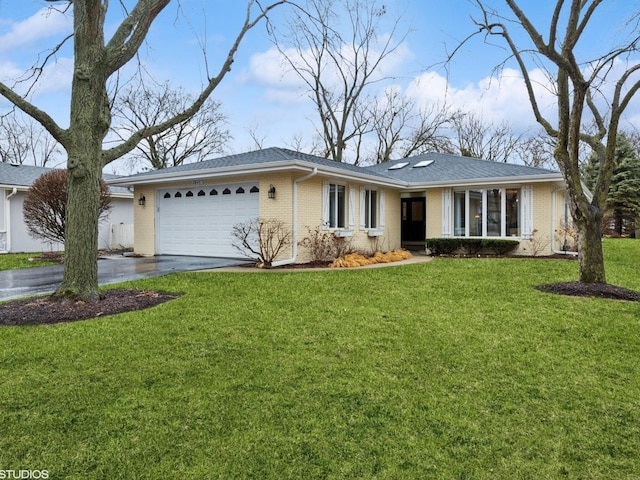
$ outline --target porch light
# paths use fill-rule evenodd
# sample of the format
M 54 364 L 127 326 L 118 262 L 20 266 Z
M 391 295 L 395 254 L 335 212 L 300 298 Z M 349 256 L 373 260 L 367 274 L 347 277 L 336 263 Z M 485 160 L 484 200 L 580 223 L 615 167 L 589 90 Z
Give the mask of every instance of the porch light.
M 271 199 L 275 199 L 276 197 L 276 189 L 274 185 L 272 184 L 271 183 L 268 192 L 268 198 Z
M 144 195 L 142 194 L 141 194 L 138 200 L 138 204 L 141 206 L 144 206 L 146 202 L 146 199 Z

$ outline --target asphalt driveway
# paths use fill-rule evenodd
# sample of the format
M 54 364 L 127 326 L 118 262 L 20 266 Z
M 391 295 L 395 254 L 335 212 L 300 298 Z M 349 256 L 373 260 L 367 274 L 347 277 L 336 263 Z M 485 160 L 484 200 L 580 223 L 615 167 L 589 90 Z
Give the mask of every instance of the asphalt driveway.
M 136 257 L 115 256 L 102 258 L 98 262 L 98 280 L 100 285 L 116 283 L 147 277 L 157 276 L 185 271 L 193 271 L 242 265 L 250 262 L 250 260 L 208 257 L 172 256 Z M 39 267 L 15 270 L 0 271 L 0 301 L 53 292 L 62 281 L 63 271 L 63 265 Z

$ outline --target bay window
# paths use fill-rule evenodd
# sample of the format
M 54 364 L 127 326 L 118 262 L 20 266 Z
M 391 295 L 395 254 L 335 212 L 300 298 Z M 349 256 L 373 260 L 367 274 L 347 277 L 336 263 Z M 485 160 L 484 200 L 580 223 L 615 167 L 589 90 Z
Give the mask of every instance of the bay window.
M 453 223 L 455 236 L 472 237 L 507 237 L 521 235 L 521 211 L 520 206 L 521 188 L 491 188 L 489 189 L 480 189 L 458 190 L 454 191 L 453 202 Z

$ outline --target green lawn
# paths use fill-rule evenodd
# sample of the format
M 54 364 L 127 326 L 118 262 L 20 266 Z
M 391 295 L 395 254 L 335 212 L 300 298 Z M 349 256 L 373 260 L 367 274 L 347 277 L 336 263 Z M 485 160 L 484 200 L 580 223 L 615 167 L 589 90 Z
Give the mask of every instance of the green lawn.
M 252 478 L 256 479 L 373 478 L 414 479 L 638 479 L 640 471 L 640 303 L 565 297 L 542 293 L 533 288 L 536 284 L 577 279 L 576 261 L 533 259 L 441 259 L 424 264 L 365 270 L 268 273 L 186 273 L 132 282 L 128 286 L 186 293 L 181 298 L 149 310 L 69 324 L 25 328 L 7 327 L 0 330 L 0 469 L 46 469 L 54 479 Z M 605 243 L 610 282 L 640 291 L 640 241 L 618 240 Z
M 54 265 L 58 262 L 52 260 L 50 261 L 42 258 L 42 254 L 38 253 L 20 253 L 16 254 L 0 254 L 0 271 L 4 270 L 8 270 Z

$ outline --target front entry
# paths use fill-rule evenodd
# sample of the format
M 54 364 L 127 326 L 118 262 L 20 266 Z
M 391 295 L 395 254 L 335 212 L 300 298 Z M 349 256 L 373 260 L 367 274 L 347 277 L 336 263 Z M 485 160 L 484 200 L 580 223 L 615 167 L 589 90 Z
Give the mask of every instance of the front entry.
M 414 198 L 401 198 L 401 239 L 402 247 L 411 250 L 421 250 L 425 248 L 426 226 L 426 202 L 424 197 L 418 197 Z

